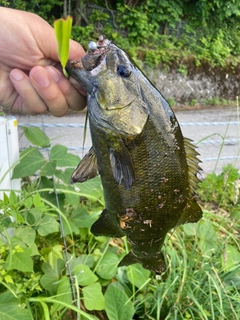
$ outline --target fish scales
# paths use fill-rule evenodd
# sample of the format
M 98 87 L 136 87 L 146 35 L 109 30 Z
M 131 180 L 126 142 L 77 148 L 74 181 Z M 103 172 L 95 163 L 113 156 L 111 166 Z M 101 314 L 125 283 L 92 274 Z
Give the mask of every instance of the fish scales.
M 202 212 L 195 199 L 195 185 L 199 180 L 195 177 L 200 169 L 198 165 L 197 153 L 189 140 L 183 138 L 181 130 L 174 113 L 160 93 L 138 69 L 130 61 L 123 51 L 105 39 L 103 44 L 97 44 L 96 52 L 89 51 L 80 62 L 68 62 L 67 71 L 88 91 L 88 106 L 90 129 L 94 148 L 82 160 L 73 174 L 72 180 L 82 182 L 100 173 L 104 192 L 105 208 L 100 217 L 93 225 L 91 229 L 93 234 L 115 237 L 121 237 L 126 235 L 132 249 L 123 259 L 119 265 L 127 265 L 135 263 L 140 263 L 149 270 L 161 273 L 165 268 L 165 262 L 161 250 L 165 238 L 168 231 L 180 224 L 197 221 L 201 218 Z M 194 179 L 190 177 L 192 171 Z M 123 71 L 118 72 L 119 68 Z

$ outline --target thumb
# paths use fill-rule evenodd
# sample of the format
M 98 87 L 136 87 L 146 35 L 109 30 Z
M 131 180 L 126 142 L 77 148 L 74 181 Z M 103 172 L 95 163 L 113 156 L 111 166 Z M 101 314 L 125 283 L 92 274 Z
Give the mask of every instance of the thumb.
M 85 55 L 85 52 L 82 46 L 77 42 L 71 39 L 70 41 L 69 52 L 69 59 L 72 60 L 78 60 L 83 56 Z

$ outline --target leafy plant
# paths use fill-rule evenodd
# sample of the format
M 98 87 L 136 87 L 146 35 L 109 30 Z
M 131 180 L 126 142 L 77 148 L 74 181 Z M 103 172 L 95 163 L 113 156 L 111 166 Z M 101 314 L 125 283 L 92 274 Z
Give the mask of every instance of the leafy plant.
M 240 218 L 238 214 L 232 216 L 228 213 L 221 214 L 205 211 L 204 216 L 197 224 L 186 224 L 169 233 L 163 248 L 168 270 L 162 275 L 155 275 L 138 264 L 117 268 L 118 263 L 128 249 L 125 239 L 111 239 L 103 237 L 93 237 L 89 228 L 98 217 L 104 206 L 103 194 L 100 179 L 96 178 L 75 186 L 69 184 L 71 174 L 80 159 L 76 156 L 69 154 L 66 147 L 59 145 L 52 146 L 48 137 L 39 128 L 24 128 L 25 137 L 34 145 L 22 151 L 20 161 L 14 169 L 14 178 L 22 177 L 22 191 L 6 193 L 0 203 L 0 210 L 4 213 L 0 217 L 0 319 L 49 319 L 53 320 L 64 319 L 107 319 L 111 320 L 152 319 L 229 319 L 239 319 L 240 315 L 239 301 L 240 297 L 240 270 L 239 266 Z M 232 210 L 233 206 L 227 202 L 233 195 L 232 182 L 240 178 L 236 171 L 228 167 L 225 171 L 225 188 L 221 188 L 221 195 L 213 198 L 221 205 L 226 203 L 228 210 Z M 208 202 L 213 196 L 213 189 L 207 189 L 207 179 L 204 186 L 202 190 Z M 38 147 L 50 147 L 49 160 L 42 156 Z
M 201 182 L 200 187 L 199 194 L 202 201 L 206 203 L 212 203 L 215 207 L 219 207 L 229 212 L 236 211 L 240 211 L 240 199 L 239 195 L 240 181 L 240 174 L 237 168 L 235 168 L 230 164 L 225 166 L 224 166 L 220 174 L 212 173 L 207 175 L 205 179 Z
M 173 107 L 176 105 L 176 102 L 174 98 L 173 97 L 169 97 L 167 100 L 170 106 Z
M 192 99 L 190 102 L 190 106 L 194 106 L 198 105 L 198 100 L 196 99 Z
M 61 63 L 63 70 L 64 75 L 67 77 L 68 75 L 65 69 L 69 54 L 69 42 L 71 34 L 72 22 L 72 17 L 68 16 L 67 17 L 66 19 L 59 19 L 54 21 L 54 29 L 58 44 L 58 57 Z

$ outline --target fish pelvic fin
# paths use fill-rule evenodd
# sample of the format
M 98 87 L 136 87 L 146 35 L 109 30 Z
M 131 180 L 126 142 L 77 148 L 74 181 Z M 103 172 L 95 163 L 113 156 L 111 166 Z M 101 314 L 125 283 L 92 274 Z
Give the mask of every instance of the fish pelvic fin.
M 157 253 L 156 256 L 141 257 L 134 254 L 132 250 L 119 262 L 118 267 L 131 265 L 132 264 L 139 263 L 146 269 L 160 274 L 166 271 L 166 266 L 163 254 L 160 252 Z
M 134 169 L 132 159 L 130 154 L 127 148 L 124 144 L 122 140 L 121 139 L 119 143 L 116 148 L 115 146 L 114 148 L 110 148 L 110 161 L 112 169 L 113 175 L 118 184 L 122 184 L 121 183 L 123 179 L 124 183 L 126 190 L 130 189 L 134 181 Z
M 122 237 L 125 235 L 121 228 L 120 227 L 119 223 L 114 219 L 112 217 L 107 209 L 104 209 L 99 218 L 92 226 L 91 228 L 91 232 L 96 236 L 118 237 Z
M 99 174 L 98 169 L 97 161 L 95 153 L 93 149 L 93 147 L 91 147 L 89 151 L 83 158 L 80 162 L 76 169 L 74 171 L 71 178 L 71 183 L 82 182 L 87 181 L 85 180 L 91 179 L 95 177 Z

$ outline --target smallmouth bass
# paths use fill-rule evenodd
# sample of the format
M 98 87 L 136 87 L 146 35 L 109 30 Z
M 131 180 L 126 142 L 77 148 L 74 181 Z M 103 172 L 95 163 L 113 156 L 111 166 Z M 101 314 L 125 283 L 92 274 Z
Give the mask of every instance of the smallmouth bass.
M 147 269 L 160 273 L 165 270 L 165 264 L 161 249 L 167 232 L 178 225 L 198 221 L 202 215 L 202 211 L 196 201 L 196 191 L 198 182 L 197 174 L 200 169 L 196 151 L 190 140 L 183 137 L 179 124 L 172 109 L 160 93 L 139 69 L 130 60 L 124 51 L 103 37 L 99 37 L 98 43 L 90 42 L 88 53 L 78 61 L 69 61 L 66 70 L 88 92 L 88 101 L 87 105 L 93 146 L 80 163 L 72 175 L 72 182 L 83 182 L 100 174 L 104 193 L 105 207 L 99 219 L 92 225 L 91 232 L 97 236 L 121 237 L 126 235 L 132 249 L 122 260 L 118 266 L 140 263 Z

